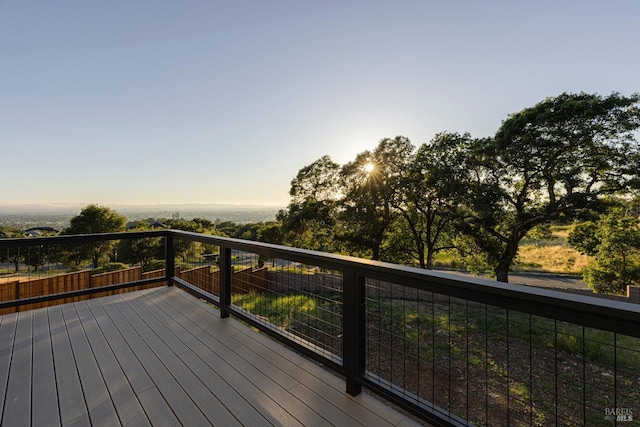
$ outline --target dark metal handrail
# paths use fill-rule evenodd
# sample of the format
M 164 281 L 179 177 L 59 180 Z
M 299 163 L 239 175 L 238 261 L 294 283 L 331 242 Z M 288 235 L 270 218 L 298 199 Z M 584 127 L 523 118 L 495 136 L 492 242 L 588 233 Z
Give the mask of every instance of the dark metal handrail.
M 203 235 L 195 233 L 170 230 L 170 236 L 183 237 L 196 241 L 218 245 L 222 248 L 250 251 L 261 255 L 288 259 L 354 274 L 353 282 L 357 282 L 359 276 L 395 282 L 401 281 L 402 285 L 456 297 L 462 297 L 467 300 L 516 310 L 532 314 L 574 323 L 640 338 L 640 306 L 630 303 L 574 294 L 548 289 L 511 285 L 478 278 L 468 277 L 353 257 L 237 239 Z

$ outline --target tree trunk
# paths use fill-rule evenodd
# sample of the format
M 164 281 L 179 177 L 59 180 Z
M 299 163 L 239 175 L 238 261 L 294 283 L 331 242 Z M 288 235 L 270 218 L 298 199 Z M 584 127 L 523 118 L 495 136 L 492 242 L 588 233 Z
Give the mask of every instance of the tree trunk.
M 507 266 L 502 265 L 502 259 L 501 261 L 495 269 L 496 277 L 496 281 L 501 282 L 508 283 L 509 267 L 508 263 Z
M 512 236 L 507 240 L 506 245 L 495 269 L 496 279 L 499 282 L 509 283 L 509 269 L 510 269 L 514 259 L 518 256 L 518 247 L 522 236 L 517 234 Z M 524 232 L 521 233 L 524 237 Z
M 434 257 L 434 252 L 433 247 L 432 247 L 428 245 L 427 248 L 426 265 L 426 269 L 431 270 L 433 269 Z
M 506 243 L 506 246 L 498 261 L 498 263 L 494 270 L 496 274 L 496 280 L 500 282 L 508 283 L 509 270 L 513 262 L 517 255 L 519 239 L 512 239 Z
M 376 261 L 379 260 L 380 254 L 380 245 L 374 245 L 376 246 L 372 247 L 372 260 Z

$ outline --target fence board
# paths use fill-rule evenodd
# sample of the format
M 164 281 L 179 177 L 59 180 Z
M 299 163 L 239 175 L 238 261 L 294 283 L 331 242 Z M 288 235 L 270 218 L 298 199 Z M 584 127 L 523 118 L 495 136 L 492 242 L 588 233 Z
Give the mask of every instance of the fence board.
M 7 301 L 11 301 L 16 299 L 16 291 L 19 285 L 19 281 L 15 280 L 15 281 L 0 283 L 0 301 L 2 302 Z M 0 309 L 0 315 L 16 312 L 17 309 L 10 307 L 4 309 Z
M 205 266 L 183 271 L 178 274 L 180 278 L 214 295 L 219 295 L 219 285 L 220 281 L 219 276 L 219 271 L 211 271 L 211 266 Z
M 93 275 L 91 278 L 91 287 L 96 288 L 113 284 L 117 284 L 141 280 L 142 276 L 142 268 L 139 266 L 127 269 Z M 94 298 L 98 298 L 104 296 L 108 296 L 130 291 L 126 289 L 120 289 L 120 290 L 100 292 L 93 295 Z

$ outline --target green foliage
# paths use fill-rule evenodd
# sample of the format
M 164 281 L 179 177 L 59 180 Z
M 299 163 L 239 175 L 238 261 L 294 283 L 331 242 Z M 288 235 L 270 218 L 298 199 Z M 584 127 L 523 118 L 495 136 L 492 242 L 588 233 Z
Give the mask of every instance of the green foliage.
M 93 275 L 110 272 L 122 270 L 129 268 L 130 267 L 126 264 L 119 262 L 110 262 L 92 270 L 91 273 Z
M 169 228 L 174 229 L 191 232 L 205 234 L 215 234 L 216 230 L 216 225 L 211 221 L 200 218 L 196 218 L 189 220 L 179 218 L 179 215 L 174 215 L 174 218 L 165 221 L 165 223 Z M 175 243 L 174 247 L 176 258 L 185 262 L 189 262 L 199 258 L 203 252 L 202 244 L 198 242 L 192 242 L 182 239 L 178 239 Z
M 232 303 L 240 308 L 264 319 L 275 326 L 286 330 L 290 332 L 299 333 L 303 332 L 303 337 L 310 338 L 310 333 L 317 334 L 321 337 L 325 335 L 333 335 L 336 331 L 341 331 L 341 324 L 339 324 L 341 307 L 340 296 L 327 294 L 321 296 L 295 293 L 280 295 L 268 293 L 252 293 L 232 296 Z
M 465 174 L 464 169 L 466 152 L 472 141 L 469 134 L 462 135 L 454 133 L 442 133 L 435 136 L 430 142 L 419 147 L 402 178 L 401 187 L 397 194 L 394 205 L 402 214 L 403 221 L 406 225 L 402 231 L 392 233 L 396 240 L 401 239 L 396 235 L 401 233 L 406 235 L 405 239 L 411 239 L 406 245 L 405 253 L 408 249 L 418 262 L 420 267 L 430 269 L 434 267 L 435 257 L 437 253 L 454 247 L 452 240 L 456 233 L 455 224 L 463 216 L 460 207 L 465 191 L 465 184 L 458 178 Z
M 596 236 L 598 228 L 597 224 L 592 221 L 586 221 L 575 225 L 574 229 L 569 233 L 567 241 L 573 247 L 581 253 L 593 256 L 597 254 L 597 248 L 600 243 L 600 239 Z
M 70 219 L 70 226 L 63 230 L 61 234 L 68 235 L 83 234 L 104 233 L 124 231 L 126 224 L 126 218 L 114 210 L 107 207 L 94 204 L 90 204 L 81 210 L 80 214 Z M 60 254 L 60 260 L 67 266 L 72 267 L 77 267 L 84 261 L 90 260 L 93 264 L 93 268 L 97 268 L 100 261 L 107 259 L 114 248 L 114 242 L 105 241 L 92 244 L 78 245 L 74 248 L 66 250 Z
M 150 271 L 154 269 L 150 265 L 155 261 L 164 259 L 164 243 L 162 238 L 157 237 L 155 238 L 123 239 L 118 242 L 116 246 L 118 260 L 134 265 L 140 265 L 144 271 Z M 144 231 L 149 229 L 147 222 L 142 222 L 135 228 L 130 231 Z
M 507 281 L 509 271 L 515 262 L 522 239 L 549 238 L 550 224 L 584 218 L 609 208 L 608 199 L 615 195 L 628 195 L 633 188 L 640 188 L 640 148 L 635 140 L 640 124 L 639 94 L 623 97 L 616 93 L 606 96 L 582 93 L 572 94 L 562 93 L 507 117 L 493 138 L 474 139 L 470 135 L 447 132 L 439 134 L 416 151 L 407 138 L 382 139 L 374 150 L 361 152 L 350 162 L 341 167 L 325 156 L 300 171 L 291 184 L 291 204 L 277 216 L 282 223 L 286 242 L 301 247 L 339 252 L 431 268 L 438 252 L 457 248 L 470 271 L 491 270 L 498 280 Z M 588 252 L 590 243 L 581 238 L 585 245 L 582 249 Z
M 165 268 L 165 261 L 160 259 L 152 259 L 142 266 L 144 272 L 159 270 Z
M 399 136 L 393 139 L 383 139 L 372 152 L 366 151 L 357 155 L 355 160 L 343 166 L 341 173 L 343 189 L 340 204 L 340 218 L 342 230 L 339 237 L 352 254 L 369 253 L 372 259 L 376 260 L 380 259 L 383 242 L 392 231 L 390 227 L 399 212 L 393 207 L 402 188 L 403 178 L 413 158 L 414 147 L 407 138 Z
M 486 274 L 490 277 L 494 277 L 494 264 L 488 252 L 485 250 L 486 246 L 482 247 L 477 243 L 477 237 L 474 238 L 469 235 L 461 233 L 453 239 L 453 243 L 456 247 L 459 258 L 461 259 L 463 264 L 469 272 L 475 275 Z
M 529 239 L 538 240 L 549 240 L 553 239 L 553 235 L 551 227 L 551 224 L 547 223 L 543 223 L 535 226 L 527 233 L 525 237 Z
M 0 251 L 0 262 L 7 262 L 13 265 L 14 272 L 18 272 L 24 255 L 24 251 L 21 252 L 21 248 L 7 248 L 6 250 Z
M 592 247 L 592 252 L 595 257 L 594 261 L 584 269 L 583 278 L 595 292 L 618 294 L 624 294 L 628 285 L 640 285 L 640 225 L 637 217 L 628 215 L 620 210 L 616 210 L 605 216 L 596 224 L 589 224 L 588 228 L 594 232 L 593 238 L 585 237 L 586 243 L 580 243 L 584 246 Z
M 82 209 L 79 215 L 71 218 L 69 227 L 64 230 L 62 234 L 84 234 L 103 233 L 125 231 L 126 218 L 114 210 L 100 205 L 92 204 Z
M 324 251 L 337 251 L 336 243 L 337 223 L 337 206 L 341 193 L 339 174 L 340 174 L 340 166 L 331 160 L 329 156 L 324 156 L 311 164 L 302 168 L 292 181 L 290 190 L 291 200 L 286 210 L 280 211 L 277 216 L 278 221 L 282 224 L 282 241 L 293 246 Z
M 491 191 L 471 191 L 470 211 L 474 219 L 470 231 L 475 236 L 484 235 L 482 241 L 497 240 L 503 249 L 496 261 L 496 273 L 499 280 L 506 279 L 508 270 L 517 255 L 519 242 L 532 228 L 581 210 L 602 208 L 602 199 L 613 193 L 629 191 L 637 171 L 629 166 L 638 163 L 640 153 L 634 141 L 634 133 L 640 126 L 640 111 L 637 106 L 639 99 L 638 94 L 627 98 L 616 94 L 605 97 L 597 95 L 567 93 L 545 100 L 507 118 L 492 140 L 488 140 L 483 149 L 476 152 L 476 164 L 480 167 L 477 181 Z M 487 209 L 475 210 L 484 205 Z
M 195 218 L 191 220 L 188 220 L 176 217 L 176 218 L 166 220 L 165 223 L 169 228 L 179 230 L 197 233 L 206 234 L 211 234 L 215 231 L 216 227 L 215 223 L 209 220 L 200 218 Z

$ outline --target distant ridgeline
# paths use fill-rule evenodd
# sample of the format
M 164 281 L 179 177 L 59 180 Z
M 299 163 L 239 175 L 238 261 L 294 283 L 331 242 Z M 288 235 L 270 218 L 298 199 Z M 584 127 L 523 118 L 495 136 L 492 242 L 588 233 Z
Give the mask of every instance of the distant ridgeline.
M 273 221 L 277 213 L 283 207 L 267 206 L 224 206 L 200 207 L 171 205 L 169 206 L 159 206 L 137 207 L 117 206 L 112 208 L 125 216 L 129 221 L 138 221 L 151 218 L 158 219 L 182 218 L 188 220 L 195 218 L 201 218 L 213 221 L 230 221 L 240 224 Z M 42 227 L 50 227 L 54 229 L 61 230 L 67 227 L 71 218 L 79 214 L 82 208 L 58 208 L 36 207 L 31 208 L 5 207 L 0 206 L 0 227 L 12 227 L 23 230 Z

